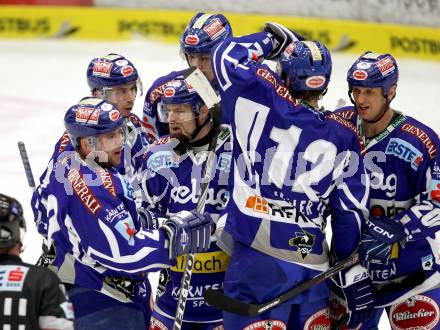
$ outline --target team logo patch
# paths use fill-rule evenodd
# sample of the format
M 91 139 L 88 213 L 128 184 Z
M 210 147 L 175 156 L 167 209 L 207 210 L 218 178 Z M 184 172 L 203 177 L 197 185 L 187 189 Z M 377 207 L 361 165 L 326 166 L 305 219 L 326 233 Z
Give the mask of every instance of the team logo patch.
M 80 123 L 84 123 L 96 125 L 98 124 L 98 120 L 100 111 L 99 109 L 84 107 L 78 107 L 76 112 L 75 114 L 75 118 L 76 122 Z
M 431 198 L 435 201 L 439 202 L 440 204 L 440 180 L 436 180 L 432 179 L 430 185 L 430 190 Z
M 368 77 L 368 73 L 366 71 L 362 70 L 355 70 L 352 75 L 353 78 L 357 80 L 366 80 Z
M 309 88 L 313 88 L 317 89 L 321 87 L 325 84 L 326 80 L 324 76 L 312 76 L 308 78 L 307 78 L 305 83 Z
M 215 18 L 210 24 L 203 28 L 203 30 L 212 38 L 210 39 L 214 39 L 216 38 L 225 32 L 226 30 L 222 24 L 219 18 Z
M 132 246 L 134 245 L 134 240 L 132 239 L 133 237 L 136 233 L 137 232 L 135 228 L 132 220 L 131 217 L 128 217 L 119 221 L 118 221 L 115 227 L 120 234 L 122 235 L 125 240 L 127 240 L 128 244 Z
M 436 302 L 429 297 L 422 295 L 416 295 L 401 303 L 391 306 L 389 318 L 391 321 L 392 328 L 396 330 L 411 329 L 433 329 L 437 324 L 439 320 L 439 308 Z
M 434 262 L 434 259 L 432 254 L 429 254 L 429 255 L 422 257 L 421 260 L 423 270 L 431 270 L 433 266 Z
M 248 198 L 246 202 L 246 207 L 251 209 L 256 212 L 267 214 L 269 213 L 269 205 L 267 201 L 263 198 L 260 196 L 255 195 L 248 197 Z
M 382 75 L 382 76 L 386 76 L 387 75 L 395 70 L 395 66 L 390 56 L 387 57 L 382 59 L 376 63 L 376 64 Z
M 277 320 L 261 320 L 263 321 L 258 321 L 251 324 L 242 329 L 243 330 L 286 330 L 286 326 L 284 322 Z
M 121 73 L 123 76 L 127 76 L 131 75 L 134 71 L 133 67 L 129 65 L 126 66 L 125 66 L 121 69 Z
M 304 230 L 301 232 L 297 232 L 295 233 L 295 237 L 290 239 L 289 242 L 289 246 L 296 247 L 303 260 L 307 257 L 307 256 L 312 250 L 314 242 L 314 239 L 315 235 L 313 235 Z
M 187 36 L 186 36 L 185 40 L 185 44 L 190 45 L 195 45 L 199 44 L 200 41 L 197 35 L 189 35 Z
M 161 321 L 152 316 L 150 322 L 150 330 L 168 330 L 168 327 L 164 325 Z
M 110 110 L 109 117 L 112 121 L 116 121 L 118 120 L 120 115 L 118 111 L 116 110 L 112 110 L 111 112 Z
M 29 268 L 24 266 L 10 265 L 3 265 L 0 274 L 0 291 L 11 291 L 18 292 L 22 291 L 24 282 Z
M 103 61 L 96 61 L 94 64 L 92 71 L 94 76 L 110 77 L 111 71 L 113 65 L 111 62 Z
M 306 321 L 303 329 L 306 330 L 330 330 L 330 317 L 329 310 L 328 308 L 324 308 L 310 316 Z

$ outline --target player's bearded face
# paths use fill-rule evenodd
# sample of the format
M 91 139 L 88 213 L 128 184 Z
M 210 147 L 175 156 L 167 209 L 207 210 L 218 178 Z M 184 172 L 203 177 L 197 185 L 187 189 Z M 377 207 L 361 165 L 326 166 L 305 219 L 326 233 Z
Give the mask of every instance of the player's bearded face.
M 354 100 L 356 104 L 356 109 L 359 114 L 363 120 L 369 121 L 373 121 L 381 116 L 382 116 L 385 106 L 385 99 L 383 96 L 381 87 L 370 88 L 362 87 L 353 87 L 352 95 Z
M 101 165 L 110 167 L 119 165 L 121 161 L 121 155 L 123 147 L 123 133 L 121 127 L 111 132 L 106 133 L 99 135 L 97 139 L 96 148 L 97 160 Z
M 170 136 L 178 140 L 179 144 L 176 149 L 180 151 L 185 151 L 191 139 L 193 133 L 196 129 L 196 119 L 193 112 L 191 104 L 168 104 L 166 107 L 167 112 L 170 132 Z
M 187 54 L 187 56 L 188 62 L 190 66 L 194 66 L 200 69 L 209 81 L 213 81 L 214 79 L 214 74 L 212 69 L 211 62 L 210 54 Z

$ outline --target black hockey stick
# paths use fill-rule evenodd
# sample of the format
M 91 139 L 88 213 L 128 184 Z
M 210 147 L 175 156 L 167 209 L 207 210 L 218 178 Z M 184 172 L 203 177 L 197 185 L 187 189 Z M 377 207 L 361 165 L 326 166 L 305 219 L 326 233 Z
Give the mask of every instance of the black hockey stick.
M 32 192 L 35 190 L 35 183 L 30 163 L 26 149 L 24 142 L 19 141 L 18 143 L 18 147 L 22 161 L 24 168 L 29 187 L 31 188 Z
M 197 206 L 197 212 L 203 213 L 205 206 L 206 199 L 208 191 L 208 187 L 211 180 L 214 168 L 215 154 L 215 149 L 217 142 L 217 137 L 220 131 L 220 127 L 221 111 L 218 97 L 212 88 L 210 83 L 201 71 L 195 67 L 191 67 L 185 72 L 184 77 L 187 82 L 195 89 L 209 110 L 211 115 L 213 128 L 212 138 L 209 145 L 207 158 L 204 173 L 201 180 L 200 187 L 200 194 Z M 194 262 L 194 254 L 188 254 L 186 258 L 186 262 L 183 274 L 179 298 L 177 306 L 176 314 L 173 326 L 173 330 L 181 330 L 185 308 L 190 286 Z
M 255 316 L 275 307 L 281 304 L 316 285 L 359 262 L 359 254 L 353 254 L 353 255 L 324 272 L 309 280 L 291 289 L 277 297 L 265 303 L 259 304 L 245 303 L 239 300 L 230 297 L 216 290 L 210 289 L 207 290 L 204 296 L 206 302 L 221 310 L 245 316 Z

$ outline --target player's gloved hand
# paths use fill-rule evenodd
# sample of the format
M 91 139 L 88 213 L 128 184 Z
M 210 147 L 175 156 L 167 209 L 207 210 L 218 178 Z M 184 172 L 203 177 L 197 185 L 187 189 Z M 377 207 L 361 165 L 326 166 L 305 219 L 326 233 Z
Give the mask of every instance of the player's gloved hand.
M 274 60 L 277 59 L 287 46 L 291 43 L 300 40 L 304 40 L 304 38 L 300 35 L 275 22 L 266 22 L 265 25 L 264 31 L 269 33 L 273 35 L 273 50 L 266 58 L 270 60 Z
M 355 265 L 347 271 L 343 271 L 336 275 L 334 279 L 337 285 L 341 287 L 344 294 L 347 305 L 348 314 L 349 318 L 347 324 L 350 329 L 356 328 L 359 325 L 366 320 L 373 317 L 375 312 L 374 305 L 375 299 L 373 286 L 370 278 L 367 269 L 359 265 Z
M 399 222 L 385 217 L 379 217 L 377 218 L 370 218 L 366 223 L 362 236 L 359 248 L 360 260 L 361 265 L 368 268 L 370 264 L 378 264 L 387 265 L 391 257 L 393 248 L 393 244 L 398 244 L 398 242 L 405 242 L 407 238 L 404 228 Z
M 154 230 L 159 229 L 161 224 L 169 218 L 169 216 L 147 210 L 141 207 L 137 209 L 138 215 L 143 230 Z
M 203 215 L 194 211 L 182 211 L 168 218 L 160 228 L 166 231 L 169 237 L 170 246 L 169 247 L 169 254 L 170 260 L 175 260 L 178 256 L 190 253 L 195 253 L 207 251 L 210 245 L 211 228 L 214 222 L 208 212 Z
M 55 245 L 53 243 L 50 248 L 48 248 L 47 243 L 43 241 L 42 248 L 42 253 L 41 255 L 37 261 L 36 265 L 42 267 L 46 268 L 50 266 L 52 264 L 56 257 Z

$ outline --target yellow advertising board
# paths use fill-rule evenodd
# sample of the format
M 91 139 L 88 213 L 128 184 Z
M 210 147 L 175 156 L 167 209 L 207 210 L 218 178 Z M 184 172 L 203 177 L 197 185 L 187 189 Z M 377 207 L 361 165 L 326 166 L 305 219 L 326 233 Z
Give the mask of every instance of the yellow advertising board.
M 186 25 L 195 12 L 181 11 L 105 8 L 81 7 L 58 7 L 0 6 L 0 38 L 24 39 L 29 38 L 62 38 L 105 41 L 110 40 L 128 40 L 141 37 L 169 42 L 177 42 Z M 253 14 L 224 13 L 230 21 L 235 35 L 241 35 L 254 32 L 261 31 L 266 21 L 276 21 L 300 33 L 308 39 L 321 40 L 333 51 L 347 52 L 359 54 L 367 50 L 372 50 L 376 52 L 389 52 L 398 57 L 408 57 L 440 61 L 440 28 L 434 28 L 341 20 L 284 16 L 269 16 Z

